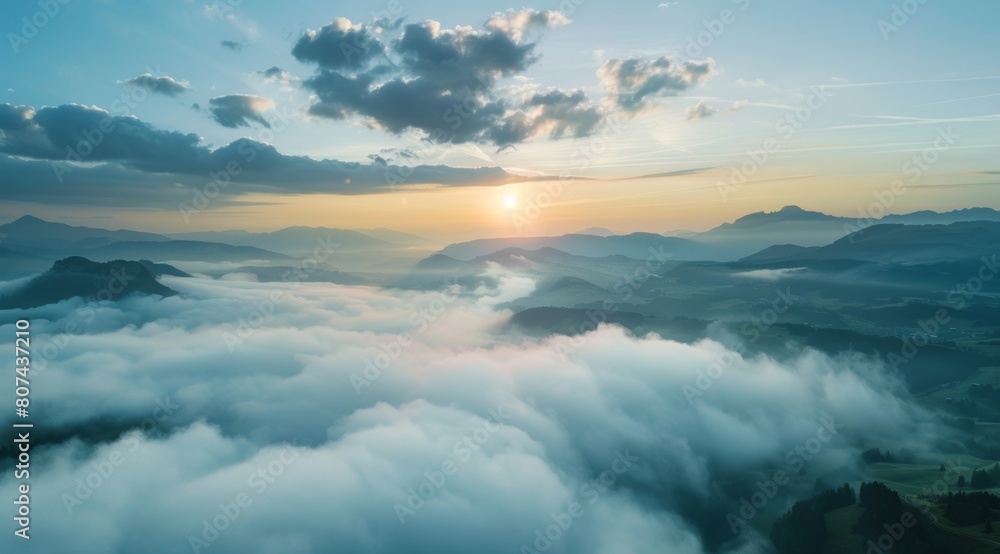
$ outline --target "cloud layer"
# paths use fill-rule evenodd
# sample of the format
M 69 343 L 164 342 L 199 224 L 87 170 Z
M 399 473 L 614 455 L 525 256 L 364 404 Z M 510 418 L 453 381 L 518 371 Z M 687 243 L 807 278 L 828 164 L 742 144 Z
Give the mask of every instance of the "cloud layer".
M 362 552 L 473 551 L 491 554 L 531 549 L 563 513 L 583 511 L 550 542 L 549 552 L 585 554 L 611 552 L 752 552 L 759 538 L 749 531 L 734 537 L 724 517 L 758 480 L 778 469 L 803 471 L 767 508 L 779 512 L 811 489 L 816 476 L 851 477 L 860 451 L 871 445 L 921 452 L 935 436 L 946 436 L 931 417 L 907 404 L 902 386 L 860 355 L 832 358 L 806 350 L 783 360 L 743 357 L 715 341 L 684 344 L 653 336 L 640 339 L 609 326 L 575 338 L 530 339 L 507 331 L 507 312 L 489 307 L 522 287 L 516 278 L 495 289 L 418 293 L 326 285 L 164 278 L 182 296 L 89 306 L 73 301 L 25 312 L 57 353 L 38 367 L 34 401 L 46 407 L 35 424 L 63 437 L 89 435 L 88 429 L 140 429 L 91 447 L 75 438 L 40 448 L 33 479 L 47 484 L 33 496 L 34 508 L 57 533 L 38 532 L 31 545 L 45 551 L 104 552 L 187 550 L 192 536 L 210 545 L 209 552 Z M 789 453 L 816 437 L 826 416 L 836 433 L 808 462 L 789 469 Z M 87 478 L 112 457 L 124 460 L 105 478 Z M 714 365 L 723 371 L 705 389 L 696 384 Z M 235 517 L 226 516 L 242 494 L 248 501 Z M 3 475 L 0 490 L 11 496 L 9 474 Z M 66 333 L 72 320 L 86 332 Z M 691 400 L 686 386 L 703 391 Z
M 284 155 L 265 140 L 287 124 L 292 114 L 268 109 L 274 105 L 266 99 L 245 94 L 213 98 L 210 113 L 221 124 L 232 127 L 254 123 L 263 128 L 255 138 L 244 138 L 213 150 L 202 144 L 198 135 L 160 129 L 134 117 L 114 114 L 96 107 L 75 104 L 38 108 L 0 104 L 0 154 L 3 176 L 0 180 L 0 196 L 9 200 L 167 208 L 172 209 L 216 179 L 235 184 L 218 203 L 236 202 L 241 193 L 260 192 L 296 194 L 309 193 L 355 194 L 393 190 L 398 187 L 428 184 L 468 186 L 502 184 L 512 178 L 500 168 L 455 168 L 442 165 L 391 165 L 382 160 L 366 164 Z

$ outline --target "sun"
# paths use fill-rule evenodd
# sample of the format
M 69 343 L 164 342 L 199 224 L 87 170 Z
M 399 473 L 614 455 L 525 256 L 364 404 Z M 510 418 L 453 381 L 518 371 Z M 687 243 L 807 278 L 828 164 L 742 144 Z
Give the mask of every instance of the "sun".
M 503 207 L 508 210 L 513 210 L 517 205 L 517 196 L 512 193 L 504 196 L 502 200 Z

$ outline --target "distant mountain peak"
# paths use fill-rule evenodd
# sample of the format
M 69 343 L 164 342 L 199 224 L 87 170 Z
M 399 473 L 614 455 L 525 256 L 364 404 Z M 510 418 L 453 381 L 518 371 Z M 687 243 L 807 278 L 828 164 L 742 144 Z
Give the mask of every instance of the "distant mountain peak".
M 31 215 L 24 215 L 11 223 L 47 223 L 46 221 Z
M 807 211 L 796 205 L 789 205 L 780 209 L 778 213 L 790 214 L 793 213 L 804 213 Z

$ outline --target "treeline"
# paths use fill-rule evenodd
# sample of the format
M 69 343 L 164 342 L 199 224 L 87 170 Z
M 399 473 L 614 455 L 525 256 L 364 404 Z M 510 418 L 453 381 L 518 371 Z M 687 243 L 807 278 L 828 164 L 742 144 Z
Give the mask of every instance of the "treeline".
M 772 542 L 780 554 L 796 554 L 806 552 L 822 552 L 829 537 L 826 525 L 825 514 L 830 511 L 855 504 L 856 500 L 855 492 L 847 483 L 841 487 L 825 491 L 816 496 L 798 502 L 774 523 L 770 536 Z
M 994 517 L 991 510 L 1000 509 L 1000 496 L 985 492 L 959 492 L 944 494 L 939 501 L 945 504 L 944 515 L 955 525 L 964 527 L 972 525 L 983 524 L 983 530 L 987 532 L 993 532 Z
M 848 483 L 836 489 L 831 489 L 811 498 L 798 502 L 775 522 L 770 535 L 771 540 L 779 554 L 800 554 L 808 552 L 823 552 L 830 538 L 825 516 L 828 512 L 859 503 L 863 510 L 849 532 L 862 537 L 863 552 L 878 554 L 940 554 L 947 551 L 934 544 L 942 540 L 930 534 L 933 529 L 926 528 L 919 518 L 916 509 L 904 503 L 897 493 L 880 482 L 862 483 L 858 496 Z M 955 501 L 956 505 L 966 500 L 962 498 Z
M 867 551 L 873 546 L 882 551 L 897 554 L 922 554 L 936 552 L 930 545 L 932 541 L 926 530 L 916 517 L 916 510 L 904 504 L 897 493 L 882 483 L 878 482 L 862 483 L 860 488 L 859 501 L 864 510 L 853 530 L 860 534 Z
M 867 465 L 884 462 L 889 463 L 894 462 L 895 458 L 891 452 L 887 450 L 883 452 L 878 448 L 873 448 L 863 452 L 861 455 L 862 461 Z
M 988 468 L 974 470 L 967 481 L 965 474 L 960 474 L 957 481 L 956 486 L 963 488 L 968 487 L 974 489 L 984 489 L 997 487 L 1000 482 L 1000 462 Z M 944 464 L 941 464 L 940 471 L 946 471 Z

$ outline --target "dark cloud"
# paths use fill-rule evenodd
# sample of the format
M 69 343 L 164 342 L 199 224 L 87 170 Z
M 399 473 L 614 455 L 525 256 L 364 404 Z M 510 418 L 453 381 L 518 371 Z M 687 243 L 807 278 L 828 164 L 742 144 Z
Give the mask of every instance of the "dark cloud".
M 234 128 L 245 126 L 249 127 L 253 123 L 257 123 L 266 127 L 270 126 L 268 122 L 261 114 L 274 108 L 274 102 L 270 99 L 254 95 L 244 95 L 229 95 L 210 99 L 208 109 L 214 120 L 224 127 Z
M 266 70 L 260 71 L 257 73 L 263 76 L 266 81 L 287 83 L 299 80 L 287 72 L 276 66 L 273 66 Z
M 243 47 L 243 44 L 239 42 L 230 40 L 224 40 L 220 42 L 221 47 L 222 46 L 233 51 L 242 51 Z
M 634 114 L 643 111 L 655 100 L 679 95 L 693 86 L 699 84 L 714 74 L 715 63 L 712 59 L 679 63 L 668 57 L 661 57 L 657 59 L 627 58 L 608 60 L 598 72 L 611 103 L 617 108 L 625 112 Z
M 151 92 L 173 97 L 179 94 L 190 90 L 190 85 L 185 81 L 178 81 L 168 76 L 155 77 L 149 73 L 145 73 L 141 75 L 125 81 L 119 81 L 119 84 L 143 88 Z
M 553 139 L 567 137 L 578 138 L 590 135 L 602 122 L 604 118 L 602 113 L 589 99 L 583 91 L 566 92 L 559 90 L 553 90 L 545 93 L 532 95 L 523 102 L 521 111 L 506 115 L 501 125 L 492 129 L 490 137 L 494 143 L 502 145 L 519 143 L 533 137 L 546 134 Z
M 238 203 L 240 193 L 304 194 L 309 193 L 357 194 L 391 190 L 398 186 L 433 184 L 455 186 L 497 185 L 513 181 L 513 177 L 497 167 L 457 168 L 440 165 L 393 165 L 392 158 L 410 161 L 419 156 L 405 149 L 390 149 L 379 162 L 364 163 L 323 160 L 282 154 L 263 140 L 275 132 L 265 125 L 258 134 L 259 140 L 244 138 L 214 150 L 202 145 L 197 134 L 160 130 L 134 117 L 114 115 L 102 109 L 72 104 L 37 109 L 0 103 L 0 155 L 0 194 L 2 200 L 107 206 L 176 207 L 178 198 L 186 194 L 190 201 L 191 188 L 203 188 L 213 173 L 224 172 L 233 163 L 240 169 L 238 175 L 232 175 L 233 192 L 219 203 Z M 286 125 L 289 114 L 274 112 L 273 125 Z
M 30 106 L 16 106 L 9 104 L 0 104 L 0 130 L 13 132 L 21 130 L 25 130 L 30 126 L 34 111 Z
M 361 25 L 352 25 L 348 19 L 339 18 L 316 31 L 310 29 L 297 42 L 291 52 L 299 61 L 316 63 L 321 67 L 335 70 L 344 69 L 359 69 L 385 54 L 385 47 L 372 31 Z
M 387 43 L 363 25 L 354 25 L 343 19 L 302 37 L 292 51 L 300 60 L 317 62 L 319 70 L 303 84 L 320 100 L 309 109 L 313 115 L 338 120 L 360 117 L 371 126 L 396 134 L 412 129 L 422 131 L 428 140 L 439 143 L 488 142 L 502 147 L 545 134 L 553 138 L 585 136 L 601 123 L 602 115 L 580 91 L 553 91 L 533 96 L 520 103 L 510 100 L 510 95 L 498 90 L 498 79 L 521 74 L 537 61 L 536 43 L 525 39 L 530 30 L 554 27 L 568 22 L 559 12 L 526 10 L 493 15 L 479 30 L 466 27 L 445 30 L 435 21 L 404 25 L 397 38 Z
M 30 119 L 15 119 L 6 122 L 0 121 L 0 152 L 49 160 L 96 161 L 111 161 L 127 160 L 140 169 L 156 171 L 195 161 L 191 158 L 200 139 L 197 135 L 159 130 L 134 117 L 112 114 L 103 109 L 74 104 L 25 110 L 23 106 L 13 107 L 9 105 L 0 105 L 0 114 L 14 112 L 23 114 L 31 113 Z

